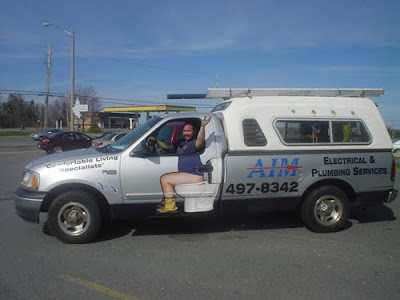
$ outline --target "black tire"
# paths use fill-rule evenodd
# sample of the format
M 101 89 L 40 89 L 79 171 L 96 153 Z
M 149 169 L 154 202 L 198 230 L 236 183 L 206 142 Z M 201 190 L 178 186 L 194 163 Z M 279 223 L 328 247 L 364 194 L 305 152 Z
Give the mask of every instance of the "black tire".
M 335 232 L 344 228 L 349 216 L 349 207 L 347 195 L 340 189 L 335 186 L 322 186 L 315 189 L 305 197 L 301 207 L 301 217 L 305 225 L 314 232 L 326 233 L 324 232 Z
M 53 146 L 52 151 L 52 153 L 58 153 L 63 152 L 63 150 L 61 146 L 55 145 L 57 146 Z
M 56 197 L 50 206 L 48 213 L 48 225 L 51 232 L 60 240 L 65 243 L 74 244 L 88 243 L 96 237 L 100 229 L 102 221 L 102 217 L 100 207 L 96 203 L 92 195 L 83 191 L 68 191 Z

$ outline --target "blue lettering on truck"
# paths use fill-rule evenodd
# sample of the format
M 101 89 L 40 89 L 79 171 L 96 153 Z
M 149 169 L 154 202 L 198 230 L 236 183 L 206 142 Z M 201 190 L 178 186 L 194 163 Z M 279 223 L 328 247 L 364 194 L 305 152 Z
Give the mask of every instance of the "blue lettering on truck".
M 259 178 L 270 177 L 268 178 L 275 177 L 294 177 L 298 175 L 298 170 L 302 168 L 299 164 L 300 158 L 295 158 L 294 157 L 290 165 L 288 158 L 272 158 L 269 167 L 266 163 L 266 167 L 263 163 L 262 159 L 258 159 L 254 167 L 246 168 L 251 171 L 248 174 L 247 178 L 253 178 L 253 176 L 258 176 Z
M 270 159 L 270 163 L 263 163 L 263 161 L 260 157 L 255 163 L 254 167 L 248 167 L 249 172 L 247 178 L 271 178 L 294 177 L 299 176 L 299 170 L 303 167 L 299 166 L 300 158 L 293 158 L 289 164 L 289 158 L 274 158 Z M 290 192 L 298 192 L 298 182 L 291 181 L 289 182 L 275 182 L 251 183 L 245 183 L 229 184 L 224 192 L 234 194 L 243 194 L 260 193 L 265 194 L 283 192 L 287 193 Z

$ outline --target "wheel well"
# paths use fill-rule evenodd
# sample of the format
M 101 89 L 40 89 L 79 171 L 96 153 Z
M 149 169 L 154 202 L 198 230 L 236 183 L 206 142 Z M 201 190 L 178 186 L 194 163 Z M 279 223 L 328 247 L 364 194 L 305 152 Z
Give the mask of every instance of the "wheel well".
M 356 194 L 353 188 L 350 184 L 345 181 L 338 179 L 325 179 L 314 183 L 303 193 L 302 200 L 311 192 L 315 189 L 321 186 L 323 186 L 330 185 L 335 186 L 345 192 L 349 200 L 349 202 L 355 201 L 356 197 Z
M 110 213 L 110 209 L 109 204 L 104 195 L 94 188 L 90 186 L 82 184 L 75 183 L 73 184 L 67 184 L 59 186 L 53 189 L 47 194 L 42 203 L 40 211 L 43 212 L 47 212 L 53 200 L 61 194 L 68 191 L 75 190 L 84 191 L 92 195 L 96 201 L 96 202 L 100 203 L 100 208 L 104 217 L 108 218 Z

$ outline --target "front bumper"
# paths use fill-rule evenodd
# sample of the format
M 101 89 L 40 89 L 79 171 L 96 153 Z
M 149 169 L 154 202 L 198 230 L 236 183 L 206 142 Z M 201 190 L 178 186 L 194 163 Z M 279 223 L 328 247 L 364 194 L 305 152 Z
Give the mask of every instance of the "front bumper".
M 30 221 L 34 222 L 39 223 L 39 216 L 40 208 L 46 193 L 42 192 L 38 192 L 23 190 L 21 187 L 17 189 L 15 197 L 15 205 L 17 214 L 26 221 Z

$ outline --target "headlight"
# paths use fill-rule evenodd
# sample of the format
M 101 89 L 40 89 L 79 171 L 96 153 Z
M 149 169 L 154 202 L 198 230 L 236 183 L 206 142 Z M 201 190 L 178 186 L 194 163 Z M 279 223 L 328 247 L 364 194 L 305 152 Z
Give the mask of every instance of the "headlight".
M 26 170 L 23 175 L 22 181 L 21 184 L 24 188 L 32 190 L 38 190 L 40 181 L 40 177 L 38 173 L 28 170 Z

